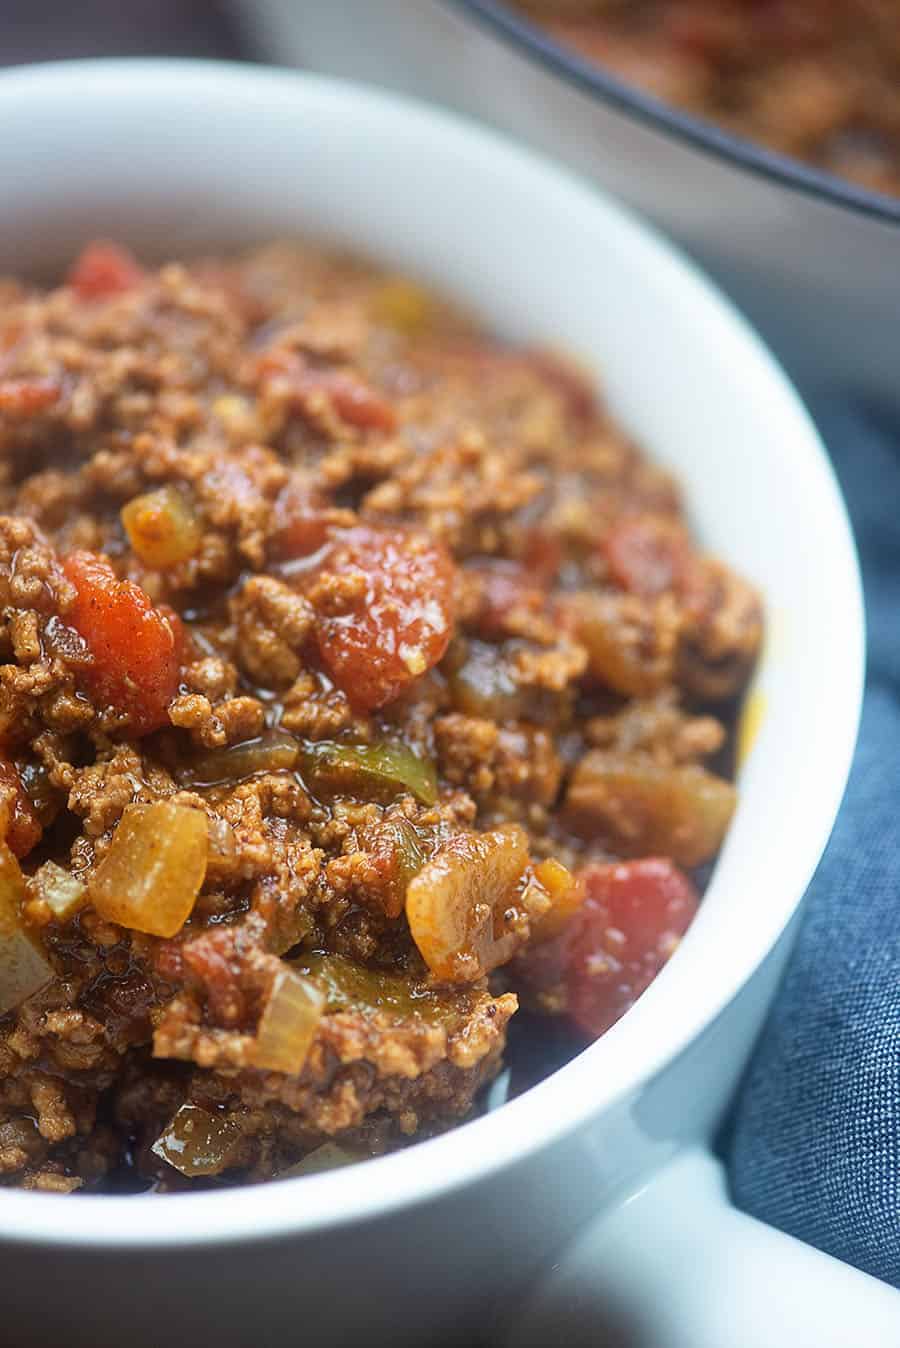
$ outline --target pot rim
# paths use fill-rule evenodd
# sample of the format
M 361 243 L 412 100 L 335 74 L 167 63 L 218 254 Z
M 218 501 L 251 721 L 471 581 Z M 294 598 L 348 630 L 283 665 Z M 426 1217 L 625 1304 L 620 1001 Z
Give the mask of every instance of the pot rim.
M 900 200 L 869 190 L 792 157 L 718 127 L 715 123 L 693 116 L 645 92 L 562 45 L 500 0 L 437 0 L 494 35 L 536 65 L 588 95 L 637 118 L 668 137 L 685 142 L 710 157 L 778 185 L 858 215 L 892 225 L 900 225 Z

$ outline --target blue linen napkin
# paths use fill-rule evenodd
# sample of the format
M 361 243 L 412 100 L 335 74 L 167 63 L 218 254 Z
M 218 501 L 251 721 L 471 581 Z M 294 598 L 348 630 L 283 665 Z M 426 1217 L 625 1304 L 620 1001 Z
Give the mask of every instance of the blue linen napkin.
M 735 1202 L 746 1211 L 900 1288 L 900 629 L 900 431 L 872 413 L 846 407 L 815 408 L 846 498 L 861 555 L 868 622 L 868 680 L 859 743 L 845 799 L 830 843 L 809 891 L 798 941 L 783 984 L 744 1079 L 723 1143 Z

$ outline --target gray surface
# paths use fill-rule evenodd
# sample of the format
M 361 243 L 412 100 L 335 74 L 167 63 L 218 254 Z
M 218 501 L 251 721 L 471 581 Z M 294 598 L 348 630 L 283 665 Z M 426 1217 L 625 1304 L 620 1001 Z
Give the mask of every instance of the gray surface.
M 249 54 L 238 30 L 217 0 L 79 0 L 66 3 L 44 3 L 25 0 L 4 0 L 0 6 L 0 66 L 47 60 L 104 56 L 177 56 L 239 60 Z

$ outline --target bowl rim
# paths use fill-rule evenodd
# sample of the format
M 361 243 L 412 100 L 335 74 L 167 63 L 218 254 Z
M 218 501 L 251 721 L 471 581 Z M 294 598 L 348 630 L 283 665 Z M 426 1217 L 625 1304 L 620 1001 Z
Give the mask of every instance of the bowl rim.
M 437 0 L 443 5 L 478 25 L 534 63 L 592 97 L 632 115 L 668 137 L 684 142 L 712 158 L 722 160 L 755 176 L 861 216 L 900 226 L 900 200 L 875 192 L 721 128 L 714 123 L 685 112 L 644 91 L 562 45 L 502 0 Z
M 364 1222 L 428 1201 L 507 1169 L 624 1100 L 681 1053 L 733 999 L 773 947 L 796 910 L 828 840 L 845 786 L 855 745 L 862 696 L 864 619 L 858 563 L 846 511 L 829 461 L 808 411 L 763 343 L 729 301 L 669 243 L 623 208 L 551 161 L 461 117 L 412 100 L 343 81 L 289 71 L 222 62 L 141 59 L 61 62 L 0 72 L 0 113 L 22 117 L 35 100 L 82 97 L 103 98 L 115 112 L 127 99 L 170 99 L 173 105 L 265 100 L 267 107 L 293 115 L 315 107 L 324 117 L 350 119 L 368 135 L 396 133 L 403 122 L 418 146 L 427 138 L 457 163 L 477 159 L 495 175 L 554 199 L 562 213 L 590 220 L 627 242 L 652 266 L 662 293 L 689 304 L 772 412 L 797 457 L 796 462 L 819 492 L 820 528 L 829 539 L 839 584 L 832 611 L 843 622 L 842 639 L 822 677 L 830 691 L 829 770 L 820 777 L 820 807 L 796 873 L 799 880 L 754 928 L 753 939 L 733 952 L 731 970 L 717 960 L 702 993 L 677 1006 L 669 989 L 678 990 L 677 955 L 628 1016 L 575 1059 L 508 1104 L 412 1148 L 367 1162 L 362 1185 L 357 1168 L 233 1189 L 155 1197 L 135 1208 L 135 1196 L 81 1195 L 78 1199 L 6 1188 L 0 1202 L 0 1243 L 84 1251 L 165 1251 L 304 1237 L 335 1227 Z M 302 1204 L 285 1187 L 304 1183 Z

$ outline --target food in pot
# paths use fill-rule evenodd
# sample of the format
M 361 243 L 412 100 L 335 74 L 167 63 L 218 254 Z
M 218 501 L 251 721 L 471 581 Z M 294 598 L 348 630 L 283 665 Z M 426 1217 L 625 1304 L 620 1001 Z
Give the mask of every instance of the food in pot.
M 754 590 L 691 542 L 673 478 L 641 456 L 578 368 L 549 353 L 503 346 L 415 283 L 306 245 L 272 245 L 244 256 L 150 269 L 113 244 L 94 243 L 50 291 L 4 281 L 0 333 L 0 1179 L 47 1192 L 143 1185 L 168 1190 L 309 1173 L 429 1136 L 466 1117 L 502 1064 L 509 1019 L 566 1026 L 569 1055 L 623 1014 L 673 951 L 696 910 L 701 879 L 727 828 L 736 797 L 727 776 L 726 724 L 758 654 L 763 619 Z
M 896 0 L 661 0 L 514 0 L 561 42 L 649 93 L 749 139 L 880 192 L 900 194 L 900 25 Z

